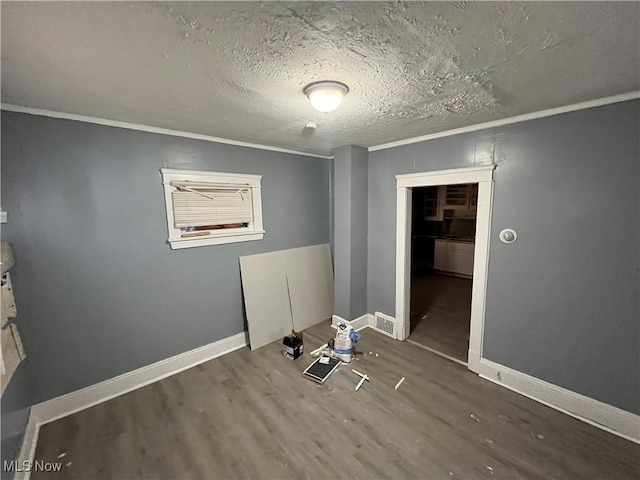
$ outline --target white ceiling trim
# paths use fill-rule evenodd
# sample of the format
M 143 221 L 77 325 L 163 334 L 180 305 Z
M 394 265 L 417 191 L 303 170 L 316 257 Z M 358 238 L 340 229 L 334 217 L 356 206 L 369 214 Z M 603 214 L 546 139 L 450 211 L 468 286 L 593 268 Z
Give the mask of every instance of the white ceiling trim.
M 368 148 L 369 152 L 377 151 L 421 142 L 439 138 L 482 130 L 546 117 L 622 102 L 640 98 L 640 91 L 636 91 L 623 94 L 574 104 L 540 111 L 488 122 L 473 125 L 408 139 L 373 146 Z
M 325 156 L 317 154 L 293 150 L 272 146 L 252 143 L 193 133 L 125 122 L 69 113 L 64 112 L 60 112 L 17 105 L 1 103 L 0 109 L 13 112 L 63 119 L 102 125 L 164 135 L 174 136 L 225 144 L 270 151 L 326 159 L 333 159 L 333 156 Z
M 193 133 L 106 119 L 63 112 L 59 112 L 11 104 L 1 103 L 0 109 L 8 111 L 77 121 L 165 135 L 174 136 L 244 147 L 319 158 L 324 159 L 333 159 L 335 156 L 327 156 L 266 145 L 251 143 Z M 627 93 L 530 113 L 507 118 L 407 139 L 368 147 L 368 152 L 373 152 L 450 136 L 522 122 L 606 105 L 628 101 L 640 98 L 640 90 Z

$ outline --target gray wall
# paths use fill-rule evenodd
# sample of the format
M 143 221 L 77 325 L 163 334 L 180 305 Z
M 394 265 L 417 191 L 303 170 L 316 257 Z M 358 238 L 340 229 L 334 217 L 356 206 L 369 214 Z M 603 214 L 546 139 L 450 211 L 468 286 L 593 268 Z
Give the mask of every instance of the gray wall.
M 359 317 L 367 312 L 367 260 L 368 214 L 368 149 L 351 145 L 351 162 L 352 166 L 351 183 L 351 206 L 352 210 L 351 227 L 351 273 L 352 277 L 351 286 L 351 320 Z
M 347 320 L 352 320 L 366 313 L 367 301 L 367 225 L 368 151 L 362 147 L 352 146 L 344 146 L 335 150 L 334 154 L 332 182 L 335 186 L 332 207 L 334 214 L 334 263 L 335 283 L 334 296 L 335 314 Z
M 640 413 L 640 366 L 639 247 L 640 241 L 639 160 L 640 102 L 633 101 L 370 153 L 369 200 L 368 310 L 395 314 L 395 174 L 471 166 L 490 152 L 497 163 L 489 260 L 484 352 L 485 358 L 634 413 Z M 506 226 L 518 230 L 518 241 L 510 246 L 498 242 L 497 233 Z
M 19 324 L 30 361 L 35 403 L 69 392 L 238 333 L 245 329 L 238 256 L 329 242 L 329 161 L 320 159 L 14 113 L 2 112 L 2 205 L 9 213 L 9 221 L 3 230 L 4 239 L 13 243 L 17 261 L 12 274 L 19 313 Z M 164 167 L 261 174 L 265 239 L 259 241 L 172 251 L 166 243 L 167 234 L 164 201 L 158 168 Z

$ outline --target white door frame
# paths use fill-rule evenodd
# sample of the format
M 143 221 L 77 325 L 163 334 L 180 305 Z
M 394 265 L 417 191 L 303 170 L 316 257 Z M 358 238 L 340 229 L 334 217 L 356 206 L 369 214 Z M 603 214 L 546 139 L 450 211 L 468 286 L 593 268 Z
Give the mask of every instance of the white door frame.
M 410 312 L 411 248 L 412 188 L 419 187 L 457 184 L 478 183 L 478 192 L 471 309 L 470 337 L 468 355 L 468 368 L 478 374 L 482 355 L 487 279 L 487 266 L 488 262 L 493 190 L 493 172 L 495 165 L 482 166 L 399 175 L 396 175 L 397 189 L 396 269 L 396 310 L 395 315 L 400 327 L 400 340 L 406 339 L 410 333 Z

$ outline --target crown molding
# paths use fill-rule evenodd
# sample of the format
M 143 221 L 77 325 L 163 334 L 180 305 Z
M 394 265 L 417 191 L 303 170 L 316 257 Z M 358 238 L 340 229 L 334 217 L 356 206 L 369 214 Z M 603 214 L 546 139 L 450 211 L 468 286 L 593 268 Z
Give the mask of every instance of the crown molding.
M 473 125 L 398 141 L 391 142 L 369 147 L 367 151 L 372 152 L 412 144 L 445 137 L 513 124 L 546 117 L 612 104 L 636 99 L 640 98 L 640 90 L 628 93 L 574 104 L 525 114 Z
M 126 122 L 70 113 L 35 108 L 3 103 L 0 106 L 1 110 L 47 117 L 70 120 L 101 125 L 145 132 L 186 138 L 243 147 L 311 157 L 326 159 L 332 159 L 334 156 L 327 156 L 272 146 L 234 140 L 194 133 Z

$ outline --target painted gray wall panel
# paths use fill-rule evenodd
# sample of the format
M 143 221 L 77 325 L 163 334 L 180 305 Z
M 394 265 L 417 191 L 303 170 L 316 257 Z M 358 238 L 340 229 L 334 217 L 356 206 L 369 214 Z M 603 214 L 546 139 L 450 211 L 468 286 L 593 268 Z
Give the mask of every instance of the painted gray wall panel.
M 351 217 L 351 280 L 350 321 L 367 313 L 367 241 L 368 233 L 367 229 L 368 219 L 368 150 L 361 147 L 351 146 L 351 206 L 352 210 Z
M 495 242 L 491 249 L 487 303 L 487 321 L 484 346 L 487 358 L 629 411 L 640 413 L 640 329 L 639 284 L 640 206 L 639 159 L 640 103 L 634 102 L 578 112 L 505 128 L 505 141 L 498 150 L 506 162 L 496 170 L 492 238 L 496 238 L 501 228 L 512 227 L 518 232 L 518 241 L 510 246 Z
M 335 253 L 334 249 L 335 241 L 335 183 L 334 172 L 335 172 L 334 159 L 333 158 L 329 160 L 329 169 L 330 173 L 329 178 L 329 197 L 330 201 L 329 212 L 330 216 L 329 220 L 330 236 L 330 245 L 331 255 L 332 261 L 335 257 Z M 332 265 L 333 267 L 333 260 Z
M 335 314 L 347 320 L 352 320 L 367 313 L 367 229 L 368 217 L 367 202 L 368 152 L 365 148 L 354 146 L 343 146 L 334 151 L 333 173 L 332 177 L 335 185 L 334 192 L 334 227 L 335 237 L 334 254 L 335 288 L 334 292 Z
M 14 113 L 2 112 L 2 206 L 9 211 L 9 221 L 3 230 L 4 237 L 13 243 L 17 261 L 12 274 L 20 316 L 20 327 L 32 367 L 36 402 L 60 395 L 244 331 L 244 322 L 238 256 L 329 242 L 329 164 L 327 160 Z M 163 167 L 261 174 L 265 239 L 259 241 L 172 251 L 167 244 L 166 217 L 159 170 Z
M 640 413 L 640 309 L 639 248 L 640 241 L 639 160 L 640 102 L 634 101 L 582 111 L 370 153 L 369 192 L 369 265 L 368 310 L 395 313 L 395 174 L 471 166 L 494 145 L 496 164 L 489 265 L 484 350 L 485 358 L 634 413 Z M 520 236 L 515 244 L 507 246 L 497 240 L 500 229 L 513 226 Z
M 351 269 L 351 195 L 351 154 L 349 146 L 337 148 L 334 152 L 333 170 L 334 200 L 334 307 L 335 314 L 347 320 L 351 320 L 350 315 Z

